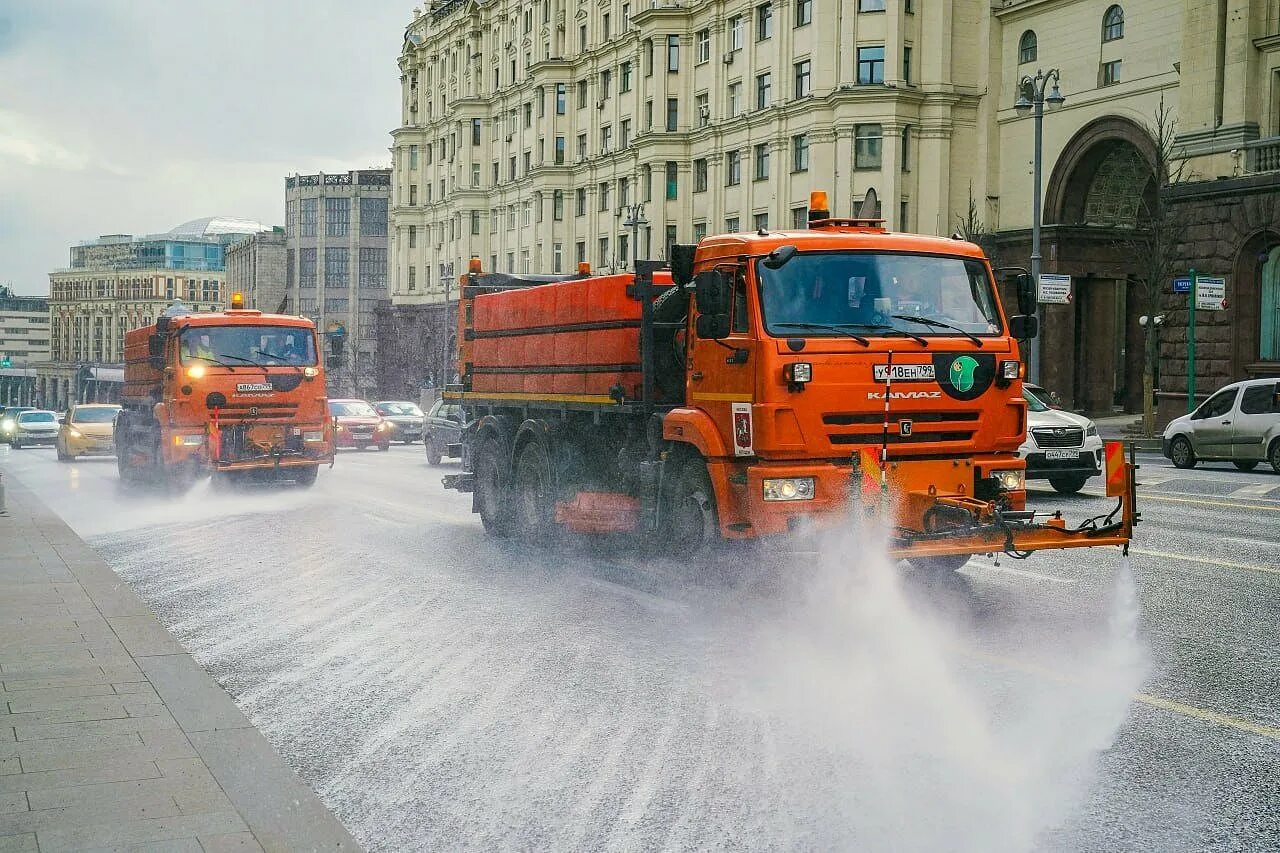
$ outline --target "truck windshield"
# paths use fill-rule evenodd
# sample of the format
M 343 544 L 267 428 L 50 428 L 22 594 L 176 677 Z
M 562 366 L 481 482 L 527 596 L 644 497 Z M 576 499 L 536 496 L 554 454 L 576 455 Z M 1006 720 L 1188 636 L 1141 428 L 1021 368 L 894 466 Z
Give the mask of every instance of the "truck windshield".
M 289 326 L 252 325 L 236 326 L 193 326 L 183 330 L 179 339 L 182 364 L 205 363 L 226 363 L 232 366 L 242 365 L 247 362 L 263 366 L 304 366 L 317 364 L 314 339 L 310 329 Z
M 839 330 L 810 329 L 797 336 L 797 324 L 857 327 L 854 331 L 867 336 L 908 331 L 925 336 L 959 334 L 935 324 L 944 323 L 966 333 L 981 336 L 999 335 L 1003 328 L 986 266 L 976 259 L 884 252 L 804 252 L 796 254 L 779 269 L 770 269 L 761 261 L 757 265 L 765 327 L 770 334 L 781 337 L 837 335 Z M 877 326 L 886 327 L 882 332 L 875 332 Z

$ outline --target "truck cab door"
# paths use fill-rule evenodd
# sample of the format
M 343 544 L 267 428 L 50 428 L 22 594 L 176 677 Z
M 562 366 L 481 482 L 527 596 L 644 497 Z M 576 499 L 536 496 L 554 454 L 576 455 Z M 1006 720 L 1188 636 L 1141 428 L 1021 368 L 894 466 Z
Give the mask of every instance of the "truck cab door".
M 702 308 L 690 312 L 688 387 L 686 401 L 690 407 L 703 410 L 713 419 L 727 446 L 737 456 L 748 456 L 754 453 L 754 429 L 751 420 L 751 407 L 754 402 L 754 363 L 756 359 L 755 342 L 751 335 L 750 302 L 745 268 L 735 264 L 718 266 L 730 288 L 727 336 L 720 340 L 698 336 L 696 320 Z

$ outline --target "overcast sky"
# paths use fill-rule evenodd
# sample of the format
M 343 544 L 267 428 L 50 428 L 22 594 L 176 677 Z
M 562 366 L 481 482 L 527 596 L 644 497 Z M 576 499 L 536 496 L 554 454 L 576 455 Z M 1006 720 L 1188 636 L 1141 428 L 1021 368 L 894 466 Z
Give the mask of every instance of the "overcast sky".
M 399 122 L 398 50 L 414 5 L 412 0 L 221 0 L 0 0 L 0 284 L 11 282 L 19 294 L 46 294 L 49 271 L 68 265 L 68 249 L 74 243 L 108 233 L 153 234 L 202 216 L 224 215 L 283 225 L 285 175 L 389 165 L 390 132 Z

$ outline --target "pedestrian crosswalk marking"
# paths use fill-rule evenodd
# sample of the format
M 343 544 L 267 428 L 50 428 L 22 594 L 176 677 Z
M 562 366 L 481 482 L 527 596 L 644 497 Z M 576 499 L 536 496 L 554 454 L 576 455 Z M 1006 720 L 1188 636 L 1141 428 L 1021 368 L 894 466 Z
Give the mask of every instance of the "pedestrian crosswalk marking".
M 1227 496 L 1232 497 L 1247 497 L 1260 498 L 1267 497 L 1274 490 L 1278 487 L 1275 483 L 1262 483 L 1260 484 L 1247 485 L 1233 491 Z

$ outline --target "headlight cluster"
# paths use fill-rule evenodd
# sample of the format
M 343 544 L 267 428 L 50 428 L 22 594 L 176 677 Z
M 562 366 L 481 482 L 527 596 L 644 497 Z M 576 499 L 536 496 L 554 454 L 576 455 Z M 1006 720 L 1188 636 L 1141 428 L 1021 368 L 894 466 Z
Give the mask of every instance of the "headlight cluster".
M 386 421 L 382 421 L 377 427 L 379 431 L 389 431 L 392 427 L 390 423 Z
M 1086 436 L 1098 436 L 1098 431 L 1096 425 L 1090 424 L 1086 431 Z
M 67 434 L 69 437 L 78 439 L 83 437 L 82 433 L 73 427 L 67 427 Z
M 0 423 L 0 430 L 7 432 L 13 432 L 16 424 L 13 420 L 5 420 Z
M 798 478 L 779 478 L 763 480 L 763 496 L 765 501 L 803 501 L 815 499 L 815 481 L 813 477 L 800 477 Z
M 1003 491 L 1019 491 L 1025 489 L 1025 472 L 1021 469 L 1015 469 L 1013 470 L 1001 470 L 991 472 L 990 476 L 996 483 L 999 489 Z

